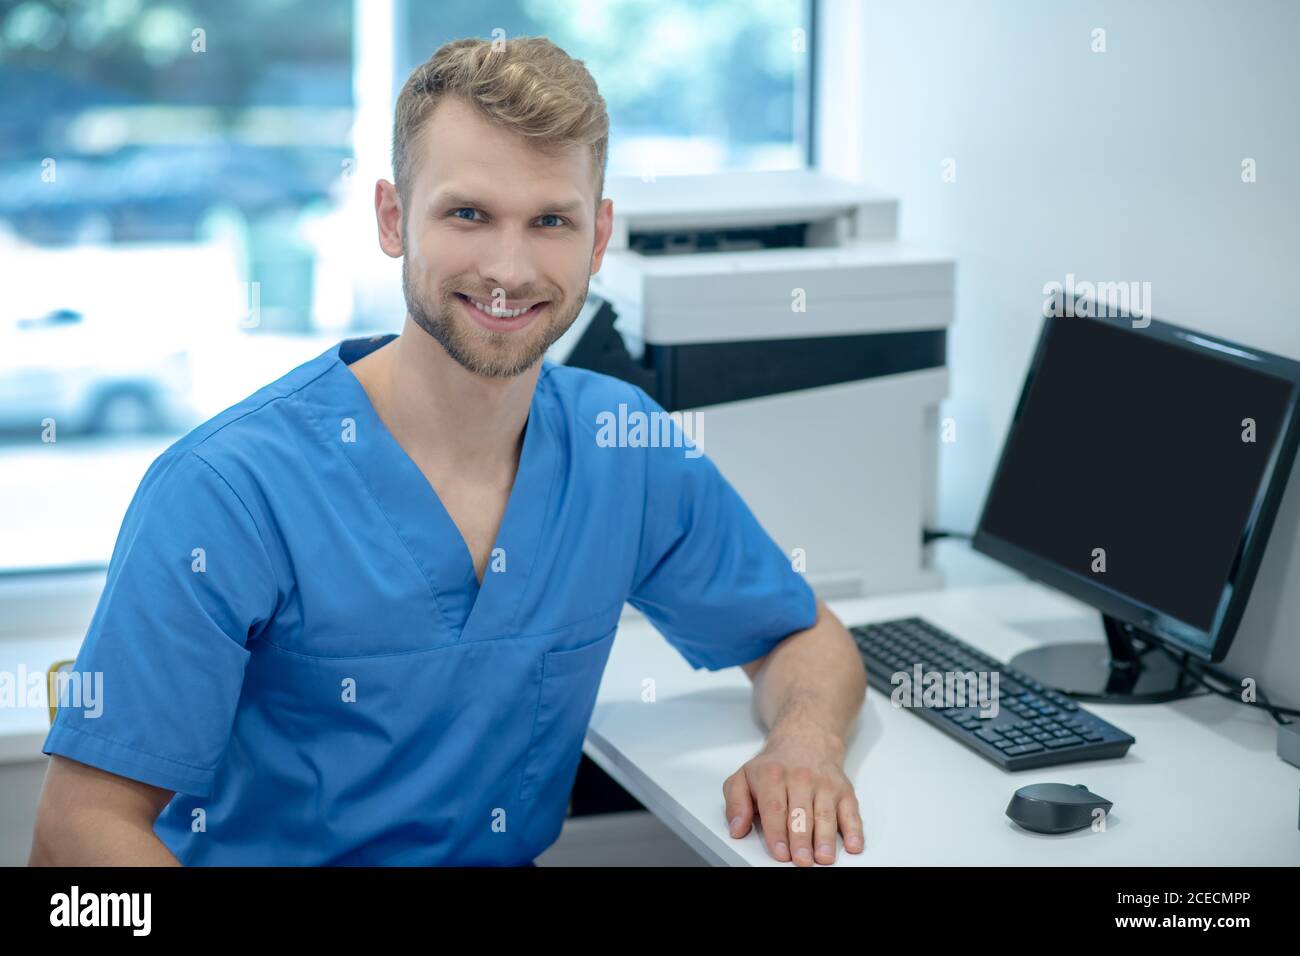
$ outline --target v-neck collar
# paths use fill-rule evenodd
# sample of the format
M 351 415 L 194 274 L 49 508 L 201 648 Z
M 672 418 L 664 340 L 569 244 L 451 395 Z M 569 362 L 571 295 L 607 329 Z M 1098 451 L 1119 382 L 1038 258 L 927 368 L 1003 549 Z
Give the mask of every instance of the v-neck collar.
M 515 632 L 515 614 L 533 569 L 555 483 L 556 443 L 543 408 L 542 392 L 551 361 L 546 359 L 531 399 L 517 470 L 492 550 L 501 560 L 489 559 L 481 586 L 478 582 L 468 545 L 431 484 L 384 424 L 349 364 L 398 337 L 393 334 L 343 341 L 333 351 L 335 361 L 324 377 L 330 379 L 330 409 L 339 419 L 328 424 L 326 434 L 338 434 L 342 421 L 350 417 L 355 423 L 351 439 L 340 442 L 344 454 L 360 474 L 427 581 L 447 632 L 454 641 L 487 640 Z M 493 569 L 503 563 L 504 570 Z

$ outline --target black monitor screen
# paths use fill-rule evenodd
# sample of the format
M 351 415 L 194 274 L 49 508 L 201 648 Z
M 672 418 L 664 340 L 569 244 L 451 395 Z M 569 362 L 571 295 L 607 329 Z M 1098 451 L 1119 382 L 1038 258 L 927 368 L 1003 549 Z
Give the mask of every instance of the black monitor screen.
M 1283 431 L 1293 383 L 1199 349 L 1088 318 L 1054 318 L 1016 417 L 981 522 L 982 531 L 1201 631 L 1211 630 L 1273 452 Z

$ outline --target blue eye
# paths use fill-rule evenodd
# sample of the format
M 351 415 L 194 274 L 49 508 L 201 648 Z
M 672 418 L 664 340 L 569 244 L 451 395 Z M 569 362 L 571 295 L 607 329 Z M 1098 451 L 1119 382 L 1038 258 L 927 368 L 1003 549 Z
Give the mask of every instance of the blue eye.
M 471 213 L 471 218 L 467 221 L 475 221 L 472 217 L 477 211 L 470 207 L 460 207 L 451 211 L 452 215 L 458 218 L 464 218 L 456 215 L 462 211 Z
M 553 219 L 558 220 L 557 225 L 563 223 L 564 221 L 562 218 L 554 214 L 545 214 L 541 219 Z

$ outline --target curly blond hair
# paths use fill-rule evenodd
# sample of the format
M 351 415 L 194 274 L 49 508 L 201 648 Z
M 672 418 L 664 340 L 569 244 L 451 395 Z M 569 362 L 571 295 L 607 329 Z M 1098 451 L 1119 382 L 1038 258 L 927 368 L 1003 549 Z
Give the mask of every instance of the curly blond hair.
M 597 207 L 603 196 L 609 125 L 605 102 L 586 67 L 543 36 L 493 40 L 470 38 L 447 42 L 411 73 L 401 91 L 396 106 L 392 147 L 392 159 L 395 182 L 404 207 L 408 206 L 413 177 L 412 155 L 416 150 L 422 125 L 443 97 L 454 94 L 479 110 L 486 119 L 530 139 L 539 150 L 551 154 L 576 145 L 590 147 Z

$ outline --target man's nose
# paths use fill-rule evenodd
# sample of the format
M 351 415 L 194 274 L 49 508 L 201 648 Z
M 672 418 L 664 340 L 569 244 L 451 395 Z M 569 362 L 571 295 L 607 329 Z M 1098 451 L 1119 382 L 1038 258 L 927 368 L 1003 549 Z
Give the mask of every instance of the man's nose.
M 480 269 L 485 283 L 492 292 L 500 288 L 507 298 L 515 297 L 521 290 L 526 290 L 534 285 L 535 270 L 526 238 L 515 229 L 500 230 L 486 251 Z

